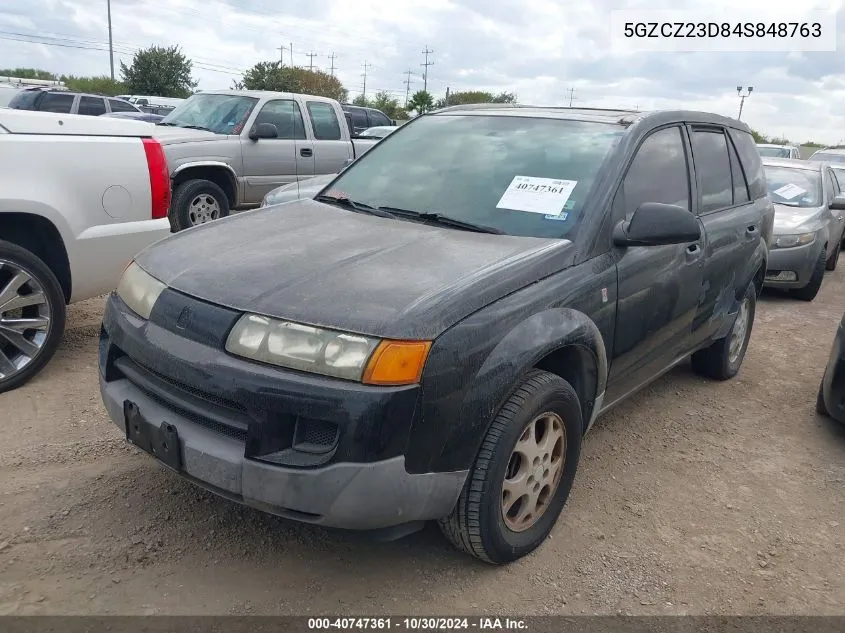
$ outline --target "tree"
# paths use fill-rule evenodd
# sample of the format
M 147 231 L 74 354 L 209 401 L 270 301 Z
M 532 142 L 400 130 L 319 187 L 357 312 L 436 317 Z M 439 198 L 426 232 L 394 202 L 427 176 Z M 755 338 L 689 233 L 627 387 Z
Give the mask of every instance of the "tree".
M 55 81 L 58 80 L 57 76 L 48 71 L 32 68 L 15 68 L 13 69 L 0 69 L 0 76 L 8 76 L 26 79 L 51 80 Z
M 185 98 L 191 95 L 198 84 L 191 76 L 192 62 L 180 50 L 178 46 L 166 47 L 153 46 L 135 53 L 130 67 L 121 61 L 120 70 L 128 93 L 156 96 Z
M 353 99 L 352 104 L 357 106 L 364 107 L 371 107 L 371 103 L 369 99 L 363 94 L 359 94 Z
M 242 80 L 234 85 L 239 89 L 278 91 L 323 96 L 345 102 L 348 96 L 348 92 L 336 77 L 321 71 L 313 71 L 299 67 L 282 66 L 278 61 L 257 63 L 244 74 Z
M 66 76 L 62 76 L 61 79 L 70 90 L 81 92 L 114 96 L 128 93 L 127 87 L 123 83 L 112 80 L 109 76 L 89 77 L 78 77 L 71 75 Z
M 423 114 L 431 110 L 434 106 L 434 101 L 432 96 L 429 92 L 422 90 L 415 92 L 407 105 L 407 109 L 410 111 L 414 111 L 418 114 Z
M 390 94 L 385 91 L 380 91 L 370 103 L 371 107 L 375 108 L 385 113 L 390 119 L 402 119 L 407 118 L 407 113 L 400 107 L 397 99 L 393 98 Z
M 752 129 L 751 133 L 756 143 L 769 143 L 770 139 L 765 135 L 757 131 Z
M 498 94 L 494 94 L 486 91 L 459 91 L 449 94 L 448 99 L 445 97 L 437 100 L 435 107 L 440 108 L 448 106 L 481 103 L 498 103 L 509 104 L 516 103 L 518 97 L 513 93 L 503 92 Z

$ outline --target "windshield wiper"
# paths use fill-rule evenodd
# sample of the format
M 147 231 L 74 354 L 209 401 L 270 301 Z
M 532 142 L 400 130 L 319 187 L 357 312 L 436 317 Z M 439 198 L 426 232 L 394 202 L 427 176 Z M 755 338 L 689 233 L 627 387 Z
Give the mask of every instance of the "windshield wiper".
M 313 199 L 321 202 L 353 210 L 353 211 L 392 219 L 396 219 L 397 216 L 385 210 L 375 208 L 366 204 L 354 201 L 346 197 L 339 198 L 327 195 L 320 195 Z
M 399 217 L 468 231 L 491 234 L 504 234 L 504 231 L 494 227 L 473 223 L 443 215 L 439 213 L 433 213 L 419 212 L 397 208 L 381 206 L 379 209 L 389 212 Z
M 214 131 L 207 127 L 196 125 L 180 125 L 182 126 L 177 126 L 179 127 L 187 129 L 192 129 L 205 131 L 214 132 Z
M 176 127 L 176 124 L 169 122 L 159 122 L 155 124 L 161 126 L 172 126 Z

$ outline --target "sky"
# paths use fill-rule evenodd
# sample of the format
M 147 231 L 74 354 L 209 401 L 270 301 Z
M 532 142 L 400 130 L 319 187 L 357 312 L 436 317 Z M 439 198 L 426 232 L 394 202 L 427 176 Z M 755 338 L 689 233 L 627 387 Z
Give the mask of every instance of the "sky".
M 736 117 L 740 102 L 736 86 L 755 88 L 743 107 L 742 119 L 755 129 L 772 136 L 785 136 L 795 142 L 845 143 L 845 10 L 839 10 L 840 0 L 554 0 L 216 0 L 111 0 L 116 76 L 120 60 L 130 64 L 133 52 L 148 45 L 178 45 L 194 62 L 194 75 L 201 89 L 229 88 L 254 63 L 282 58 L 290 64 L 291 45 L 295 64 L 334 71 L 353 97 L 363 91 L 363 71 L 367 63 L 366 94 L 385 89 L 403 103 L 410 70 L 410 93 L 423 88 L 425 53 L 429 49 L 428 88 L 436 98 L 450 90 L 514 91 L 522 104 L 569 105 L 578 106 L 641 109 L 680 108 L 704 110 Z M 794 6 L 835 12 L 838 52 L 628 52 L 611 46 L 611 10 L 668 9 L 692 13 L 701 10 L 720 11 L 726 21 L 748 15 L 757 20 L 775 19 Z M 0 67 L 38 67 L 58 74 L 109 75 L 107 0 L 0 0 Z

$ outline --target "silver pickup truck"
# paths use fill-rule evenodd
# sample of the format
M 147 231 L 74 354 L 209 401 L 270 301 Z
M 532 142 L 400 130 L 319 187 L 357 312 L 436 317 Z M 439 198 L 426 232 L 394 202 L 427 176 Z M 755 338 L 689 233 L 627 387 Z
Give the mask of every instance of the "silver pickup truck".
M 173 198 L 169 214 L 172 230 L 176 231 L 227 216 L 231 210 L 258 206 L 266 194 L 279 186 L 318 175 L 335 173 L 376 144 L 375 140 L 352 140 L 345 115 L 338 102 L 324 97 L 265 91 L 209 91 L 193 95 L 157 124 L 155 135 L 164 147 L 172 180 Z

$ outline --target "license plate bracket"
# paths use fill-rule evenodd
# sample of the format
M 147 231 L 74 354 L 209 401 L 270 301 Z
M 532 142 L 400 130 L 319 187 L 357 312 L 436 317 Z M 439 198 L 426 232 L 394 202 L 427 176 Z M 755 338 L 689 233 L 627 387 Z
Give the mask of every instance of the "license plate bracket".
M 123 404 L 127 441 L 153 456 L 166 466 L 178 472 L 182 471 L 182 463 L 181 448 L 177 430 L 171 423 L 163 422 L 158 426 L 146 420 L 141 413 L 136 403 L 126 400 Z

